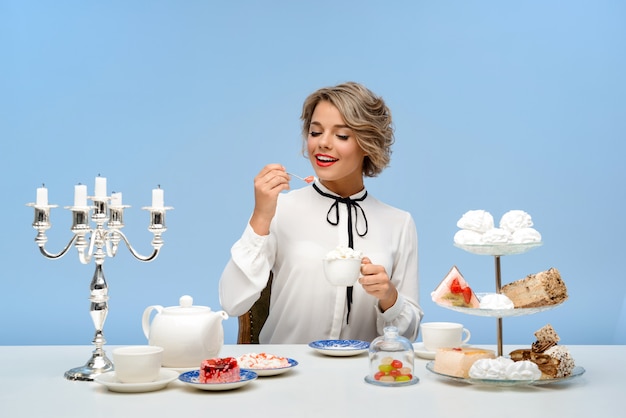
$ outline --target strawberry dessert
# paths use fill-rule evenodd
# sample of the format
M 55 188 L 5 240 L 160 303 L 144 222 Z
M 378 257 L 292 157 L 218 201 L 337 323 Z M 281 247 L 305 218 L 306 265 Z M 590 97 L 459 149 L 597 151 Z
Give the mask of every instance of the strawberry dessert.
M 431 293 L 431 297 L 434 302 L 440 305 L 449 306 L 473 308 L 480 308 L 480 303 L 477 297 L 456 266 L 454 265 L 435 290 Z
M 203 360 L 199 372 L 199 383 L 228 383 L 235 382 L 240 380 L 240 369 L 236 358 L 230 357 L 223 358 L 214 358 Z

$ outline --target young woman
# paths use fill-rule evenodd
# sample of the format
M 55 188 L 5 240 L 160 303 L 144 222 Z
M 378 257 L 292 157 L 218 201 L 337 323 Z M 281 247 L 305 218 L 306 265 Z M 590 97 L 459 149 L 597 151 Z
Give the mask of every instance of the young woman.
M 223 309 L 231 316 L 243 315 L 258 298 L 268 282 L 269 274 L 273 273 L 269 316 L 262 329 L 259 338 L 261 343 L 306 343 L 322 339 L 355 339 L 370 341 L 382 334 L 384 326 L 395 325 L 402 335 L 414 342 L 422 315 L 418 302 L 417 232 L 411 214 L 380 202 L 368 194 L 364 186 L 364 177 L 376 177 L 389 163 L 394 137 L 391 114 L 383 100 L 358 83 L 351 82 L 317 90 L 305 100 L 301 116 L 305 150 L 317 177 L 310 186 L 288 192 L 291 178 L 281 164 L 269 164 L 254 178 L 255 204 L 252 215 L 241 237 L 231 249 L 231 257 L 220 279 L 220 300 Z M 348 246 L 364 253 L 359 282 L 349 288 L 333 286 L 324 277 L 322 260 L 327 253 L 339 246 Z

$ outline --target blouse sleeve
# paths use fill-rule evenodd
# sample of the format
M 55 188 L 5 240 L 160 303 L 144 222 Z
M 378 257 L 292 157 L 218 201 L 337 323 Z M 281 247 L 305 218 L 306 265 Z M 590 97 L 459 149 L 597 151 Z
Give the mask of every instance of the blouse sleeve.
M 395 304 L 383 313 L 376 304 L 377 316 L 377 331 L 379 335 L 383 334 L 384 327 L 391 325 L 396 326 L 400 334 L 412 341 L 416 340 L 420 323 L 423 313 L 419 305 L 418 276 L 418 268 L 417 233 L 413 218 L 408 214 L 404 227 L 402 236 L 398 248 L 398 256 L 389 278 L 398 290 L 398 296 Z
M 230 316 L 238 316 L 246 313 L 259 297 L 261 292 L 267 284 L 275 252 L 272 250 L 275 246 L 272 235 L 262 236 L 255 233 L 248 223 L 242 235 L 231 249 L 231 257 L 222 274 L 219 284 L 219 293 L 221 308 Z

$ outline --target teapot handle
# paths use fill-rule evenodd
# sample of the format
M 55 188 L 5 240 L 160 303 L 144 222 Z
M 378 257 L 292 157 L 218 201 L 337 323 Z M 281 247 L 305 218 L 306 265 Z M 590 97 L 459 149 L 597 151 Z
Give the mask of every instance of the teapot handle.
M 144 312 L 142 318 L 142 326 L 143 332 L 147 340 L 148 339 L 149 341 L 150 327 L 150 316 L 152 312 L 152 310 L 156 310 L 159 315 L 162 311 L 164 306 L 158 305 L 153 305 L 148 307 L 144 310 Z

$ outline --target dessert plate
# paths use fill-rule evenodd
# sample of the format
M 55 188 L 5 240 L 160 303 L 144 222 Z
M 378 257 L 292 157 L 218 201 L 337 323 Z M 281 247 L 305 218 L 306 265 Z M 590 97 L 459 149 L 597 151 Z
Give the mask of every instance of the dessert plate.
M 472 384 L 499 386 L 516 386 L 543 385 L 566 382 L 576 378 L 585 373 L 585 369 L 583 367 L 577 366 L 573 369 L 572 374 L 566 377 L 549 379 L 529 380 L 509 380 L 489 379 L 465 378 L 449 375 L 434 371 L 434 360 L 427 363 L 426 368 L 431 372 L 441 377 L 454 381 Z
M 298 363 L 295 359 L 288 358 L 289 365 L 284 367 L 272 368 L 257 368 L 243 367 L 243 369 L 252 371 L 258 375 L 259 377 L 279 375 L 289 371 L 294 367 L 298 365 Z
M 352 356 L 360 354 L 367 351 L 369 347 L 369 342 L 358 340 L 351 340 L 338 339 L 334 340 L 320 340 L 309 343 L 309 347 L 313 348 L 322 354 L 330 356 Z
M 565 301 L 556 304 L 537 307 L 527 308 L 497 309 L 489 309 L 473 308 L 450 306 L 439 304 L 437 305 L 441 307 L 470 315 L 501 318 L 519 316 L 523 316 L 537 313 L 553 309 L 557 307 Z M 480 300 L 481 298 L 490 293 L 476 293 L 477 298 Z
M 482 255 L 500 256 L 521 254 L 542 245 L 542 242 L 533 242 L 531 243 L 521 243 L 515 244 L 511 243 L 505 244 L 494 244 L 490 245 L 484 244 L 460 244 L 454 243 L 455 246 L 473 254 Z
M 240 370 L 240 380 L 235 382 L 223 383 L 200 383 L 198 378 L 199 376 L 199 369 L 197 369 L 192 371 L 186 372 L 179 376 L 180 381 L 196 389 L 211 391 L 221 391 L 239 388 L 249 383 L 257 378 L 257 373 L 244 369 Z
M 123 383 L 118 381 L 114 371 L 104 373 L 99 375 L 94 378 L 94 381 L 107 387 L 108 391 L 130 393 L 135 393 L 155 391 L 165 388 L 169 383 L 178 378 L 179 373 L 173 370 L 161 369 L 159 376 L 156 381 L 141 383 Z

